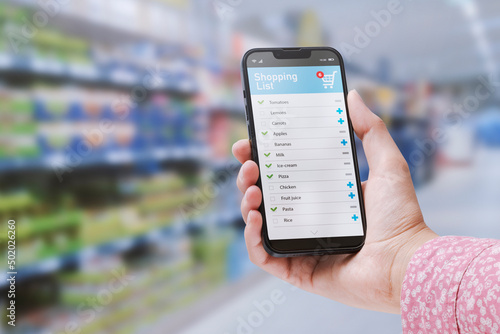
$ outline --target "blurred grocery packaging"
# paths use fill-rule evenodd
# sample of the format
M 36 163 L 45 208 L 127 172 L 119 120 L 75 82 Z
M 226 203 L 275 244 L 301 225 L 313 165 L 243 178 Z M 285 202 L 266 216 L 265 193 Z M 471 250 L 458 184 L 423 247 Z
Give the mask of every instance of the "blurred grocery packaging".
M 403 2 L 381 24 L 380 19 L 392 5 L 383 1 L 358 3 L 300 2 L 169 0 L 45 0 L 21 0 L 0 2 L 0 198 L 0 251 L 7 259 L 7 220 L 16 220 L 16 328 L 2 324 L 2 331 L 17 333 L 174 333 L 200 324 L 222 305 L 247 301 L 239 294 L 252 287 L 265 294 L 258 283 L 269 278 L 249 263 L 242 235 L 244 225 L 239 212 L 240 195 L 235 186 L 238 165 L 229 152 L 233 142 L 246 136 L 239 71 L 240 56 L 250 47 L 330 44 L 345 53 L 349 88 L 357 88 L 371 109 L 382 117 L 409 164 L 429 224 L 443 233 L 493 234 L 500 212 L 490 209 L 500 194 L 490 186 L 483 197 L 482 189 L 472 187 L 486 161 L 496 161 L 500 141 L 498 65 L 500 40 L 498 3 L 491 1 Z M 319 318 L 286 317 L 298 333 L 302 323 L 319 332 L 326 332 Z M 440 208 L 432 203 L 461 194 L 461 213 L 447 219 L 454 206 Z M 482 230 L 468 229 L 466 220 L 474 220 L 476 197 L 482 198 Z M 216 327 L 204 328 L 203 333 L 220 333 L 230 330 L 237 316 L 229 314 Z M 367 179 L 369 171 L 361 144 L 357 142 L 362 179 Z M 8 282 L 0 279 L 2 315 L 5 320 Z M 284 319 L 276 316 L 255 332 L 268 333 Z M 298 302 L 290 302 L 287 307 L 298 310 L 311 298 L 306 296 Z M 335 315 L 351 312 L 334 303 Z M 8 272 L 7 261 L 0 262 L 2 276 Z M 491 185 L 500 177 L 490 170 Z M 363 332 L 358 326 L 341 333 Z

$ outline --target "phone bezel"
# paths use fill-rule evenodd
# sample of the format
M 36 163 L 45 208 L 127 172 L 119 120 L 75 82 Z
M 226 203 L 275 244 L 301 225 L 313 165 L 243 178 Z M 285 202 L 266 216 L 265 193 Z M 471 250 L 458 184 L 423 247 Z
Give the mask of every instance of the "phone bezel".
M 364 205 L 355 146 L 354 133 L 349 115 L 349 111 L 347 103 L 347 94 L 348 94 L 344 63 L 342 57 L 338 51 L 330 47 L 306 47 L 302 48 L 257 48 L 249 50 L 244 54 L 241 65 L 242 73 L 242 83 L 244 90 L 245 107 L 247 126 L 251 146 L 252 156 L 252 160 L 256 162 L 260 169 L 255 133 L 255 124 L 254 124 L 252 103 L 250 95 L 247 60 L 250 55 L 261 52 L 272 52 L 276 60 L 306 58 L 310 57 L 312 52 L 316 50 L 331 51 L 339 60 L 339 65 L 341 69 L 341 75 L 342 79 L 351 146 L 359 199 L 363 232 L 363 236 L 317 238 L 287 239 L 269 240 L 268 233 L 264 199 L 259 208 L 263 218 L 262 237 L 262 242 L 265 249 L 270 255 L 277 257 L 285 257 L 307 255 L 319 255 L 330 254 L 351 253 L 359 251 L 363 247 L 366 236 L 366 221 Z M 256 185 L 262 190 L 260 175 Z

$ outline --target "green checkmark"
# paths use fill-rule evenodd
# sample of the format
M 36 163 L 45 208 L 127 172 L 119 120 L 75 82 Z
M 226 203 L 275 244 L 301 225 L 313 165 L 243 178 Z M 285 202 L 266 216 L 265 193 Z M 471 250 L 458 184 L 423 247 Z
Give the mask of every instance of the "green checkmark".
M 270 208 L 274 213 L 277 209 L 277 207 L 273 207 L 275 208 Z
M 258 101 L 259 104 L 263 104 L 265 100 L 261 100 L 263 101 Z
M 271 175 L 265 175 L 269 178 L 267 179 L 271 179 L 273 176 L 273 174 L 269 174 Z
M 260 132 L 264 135 L 267 135 L 268 131 L 264 131 L 266 132 Z
M 263 154 L 267 157 L 269 157 L 271 153 L 270 152 L 268 153 L 267 154 L 265 153 Z
M 269 168 L 273 165 L 271 164 L 265 164 L 266 167 Z

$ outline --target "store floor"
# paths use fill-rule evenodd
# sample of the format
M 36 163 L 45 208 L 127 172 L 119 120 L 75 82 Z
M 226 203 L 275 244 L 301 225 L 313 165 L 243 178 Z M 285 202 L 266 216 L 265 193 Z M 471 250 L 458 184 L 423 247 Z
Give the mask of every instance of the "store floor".
M 295 289 L 277 279 L 262 273 L 265 277 L 254 284 L 250 282 L 242 287 L 243 291 L 235 291 L 233 296 L 225 303 L 216 307 L 204 317 L 197 319 L 192 319 L 193 325 L 181 332 L 183 334 L 214 333 L 226 334 L 275 333 L 339 333 L 346 334 L 365 333 L 380 334 L 401 333 L 400 316 L 355 309 L 303 291 Z M 479 237 L 500 238 L 500 230 L 497 225 L 500 220 L 500 167 L 500 150 L 479 149 L 468 166 L 451 166 L 439 168 L 431 181 L 417 191 L 426 222 L 437 232 L 442 235 L 469 235 Z M 271 302 L 272 298 L 279 303 Z

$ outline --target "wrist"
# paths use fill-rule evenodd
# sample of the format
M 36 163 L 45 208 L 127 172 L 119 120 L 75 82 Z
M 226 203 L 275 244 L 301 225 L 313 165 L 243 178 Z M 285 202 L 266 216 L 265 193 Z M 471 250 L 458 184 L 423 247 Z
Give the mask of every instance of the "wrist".
M 391 274 L 391 280 L 393 292 L 392 305 L 395 311 L 400 314 L 400 303 L 402 286 L 405 276 L 407 268 L 414 254 L 422 245 L 439 236 L 424 224 L 424 227 L 417 231 L 405 231 L 411 234 L 409 238 L 403 238 L 403 242 L 402 245 L 396 253 L 392 267 Z

